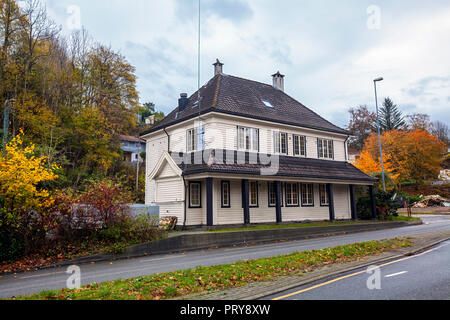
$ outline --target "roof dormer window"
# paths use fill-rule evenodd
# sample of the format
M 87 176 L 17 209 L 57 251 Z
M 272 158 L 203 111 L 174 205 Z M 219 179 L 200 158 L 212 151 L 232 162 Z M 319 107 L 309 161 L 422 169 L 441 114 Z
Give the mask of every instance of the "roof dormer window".
M 261 100 L 264 104 L 266 107 L 271 108 L 275 108 L 271 103 L 265 100 Z

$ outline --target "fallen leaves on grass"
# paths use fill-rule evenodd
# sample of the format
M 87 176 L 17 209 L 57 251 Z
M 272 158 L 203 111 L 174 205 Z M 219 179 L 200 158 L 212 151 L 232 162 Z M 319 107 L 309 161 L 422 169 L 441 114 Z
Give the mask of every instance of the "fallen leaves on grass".
M 72 300 L 78 299 L 83 300 L 88 299 L 101 300 L 105 299 L 112 300 L 159 300 L 172 298 L 194 293 L 204 293 L 242 286 L 259 281 L 267 281 L 280 276 L 288 276 L 302 274 L 323 265 L 357 260 L 365 256 L 378 254 L 382 252 L 410 245 L 409 241 L 403 238 L 381 241 L 374 241 L 318 250 L 299 252 L 275 257 L 241 261 L 233 264 L 203 267 L 123 280 L 119 280 L 84 287 L 78 290 L 71 290 L 49 291 L 25 297 L 19 297 L 23 299 L 49 299 Z

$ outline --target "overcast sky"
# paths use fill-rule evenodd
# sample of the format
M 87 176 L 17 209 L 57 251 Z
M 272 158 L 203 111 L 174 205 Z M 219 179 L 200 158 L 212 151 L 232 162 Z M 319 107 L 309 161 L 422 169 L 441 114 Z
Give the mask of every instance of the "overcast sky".
M 359 0 L 348 1 L 250 0 L 202 0 L 202 23 L 201 84 L 206 83 L 213 75 L 212 63 L 218 58 L 225 64 L 224 73 L 267 83 L 272 83 L 271 75 L 278 70 L 285 75 L 285 91 L 290 95 L 327 119 L 344 128 L 348 122 L 348 108 L 366 104 L 374 110 L 374 92 L 372 79 L 381 76 L 386 79 L 378 85 L 380 99 L 389 96 L 405 114 L 416 113 L 429 113 L 433 119 L 450 123 L 450 2 L 446 0 L 371 1 Z M 46 0 L 47 8 L 52 18 L 63 27 L 64 33 L 83 25 L 95 40 L 111 47 L 125 56 L 136 69 L 141 102 L 154 102 L 158 109 L 168 113 L 176 106 L 180 92 L 194 93 L 197 86 L 197 0 Z M 79 9 L 80 24 L 76 21 Z

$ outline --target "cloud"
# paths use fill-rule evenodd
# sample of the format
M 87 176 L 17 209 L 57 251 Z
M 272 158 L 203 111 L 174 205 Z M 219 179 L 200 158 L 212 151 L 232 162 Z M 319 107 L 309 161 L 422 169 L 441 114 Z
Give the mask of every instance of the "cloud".
M 213 75 L 212 63 L 218 58 L 225 63 L 224 72 L 230 74 L 271 84 L 271 75 L 278 70 L 286 75 L 286 92 L 327 119 L 345 127 L 348 120 L 348 108 L 361 105 L 374 109 L 373 79 L 382 76 L 386 79 L 378 85 L 379 98 L 390 96 L 404 113 L 418 112 L 430 114 L 431 118 L 450 123 L 449 103 L 450 55 L 450 5 L 447 0 L 436 0 L 427 4 L 420 0 L 378 1 L 381 9 L 381 30 L 367 29 L 367 8 L 373 1 L 365 0 L 343 4 L 335 1 L 262 0 L 258 1 L 232 0 L 202 0 L 201 84 L 206 83 Z M 134 0 L 77 0 L 46 0 L 47 5 L 55 20 L 63 24 L 67 18 L 66 7 L 73 3 L 80 5 L 82 22 L 96 40 L 121 52 L 136 68 L 141 101 L 152 101 L 164 111 L 169 113 L 176 104 L 180 92 L 194 93 L 197 86 L 197 0 L 166 0 L 162 1 Z
M 246 1 L 238 0 L 202 0 L 201 4 L 202 12 L 202 16 L 215 16 L 229 20 L 235 23 L 240 23 L 251 18 L 253 14 L 253 12 L 249 5 Z M 176 0 L 176 14 L 179 20 L 184 20 L 189 19 L 192 15 L 196 15 L 198 11 L 198 1 L 180 0 Z
M 437 94 L 441 91 L 450 92 L 450 77 L 444 77 L 430 76 L 432 77 L 427 77 L 419 80 L 414 83 L 408 88 L 403 89 L 403 91 L 410 95 L 414 97 L 421 96 L 428 96 Z

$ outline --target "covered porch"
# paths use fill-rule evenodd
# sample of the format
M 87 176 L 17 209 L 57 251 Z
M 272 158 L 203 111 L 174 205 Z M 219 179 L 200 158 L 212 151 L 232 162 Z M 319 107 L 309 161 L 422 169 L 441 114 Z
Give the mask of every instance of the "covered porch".
M 186 226 L 196 226 L 200 225 L 209 226 L 240 225 L 270 223 L 279 223 L 313 221 L 357 220 L 355 189 L 356 185 L 368 185 L 370 190 L 372 217 L 376 219 L 376 205 L 373 185 L 358 181 L 351 181 L 304 179 L 285 177 L 271 177 L 215 174 L 197 174 L 186 177 Z
M 365 174 L 352 165 L 346 162 L 283 156 L 271 156 L 268 161 L 264 155 L 225 150 L 207 150 L 202 152 L 187 154 L 164 154 L 150 176 L 154 184 L 155 204 L 160 206 L 161 216 L 178 216 L 178 225 L 191 226 L 214 226 L 313 221 L 357 220 L 355 189 L 357 185 L 369 186 L 372 200 L 371 204 L 372 216 L 376 219 L 376 205 L 373 185 L 378 181 Z

